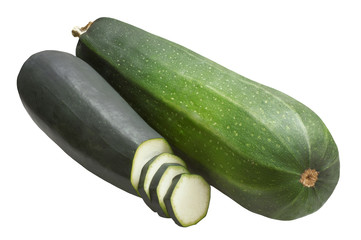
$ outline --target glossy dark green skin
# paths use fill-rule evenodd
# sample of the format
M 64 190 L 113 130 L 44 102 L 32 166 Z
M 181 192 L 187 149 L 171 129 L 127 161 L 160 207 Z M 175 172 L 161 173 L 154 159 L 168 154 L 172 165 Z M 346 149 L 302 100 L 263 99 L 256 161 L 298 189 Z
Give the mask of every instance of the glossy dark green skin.
M 139 116 L 101 76 L 86 63 L 80 59 L 67 53 L 52 51 L 45 51 L 33 55 L 25 62 L 18 76 L 17 85 L 20 96 L 24 106 L 31 117 L 42 130 L 71 157 L 91 172 L 112 184 L 132 194 L 138 196 L 130 182 L 130 173 L 134 152 L 142 142 L 154 138 L 162 137 L 146 124 Z
M 331 195 L 339 179 L 339 157 L 337 147 L 326 126 L 314 112 L 296 100 L 276 90 L 252 81 L 213 62 L 179 45 L 117 20 L 106 18 L 100 18 L 94 22 L 87 32 L 81 35 L 77 48 L 77 55 L 95 68 L 153 128 L 161 134 L 184 156 L 188 166 L 200 174 L 212 185 L 246 208 L 256 213 L 275 219 L 287 220 L 299 218 L 314 212 L 320 208 Z M 302 173 L 309 168 L 319 171 L 319 178 L 314 187 L 305 187 L 299 181 Z

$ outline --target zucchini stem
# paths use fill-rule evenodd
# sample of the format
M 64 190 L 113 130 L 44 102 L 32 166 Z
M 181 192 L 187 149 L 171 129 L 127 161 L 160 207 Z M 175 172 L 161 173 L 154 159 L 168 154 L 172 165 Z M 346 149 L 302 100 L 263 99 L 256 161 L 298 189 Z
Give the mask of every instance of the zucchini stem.
M 72 30 L 72 35 L 75 37 L 79 37 L 88 30 L 90 26 L 91 26 L 93 22 L 90 21 L 86 26 L 82 27 L 75 26 Z

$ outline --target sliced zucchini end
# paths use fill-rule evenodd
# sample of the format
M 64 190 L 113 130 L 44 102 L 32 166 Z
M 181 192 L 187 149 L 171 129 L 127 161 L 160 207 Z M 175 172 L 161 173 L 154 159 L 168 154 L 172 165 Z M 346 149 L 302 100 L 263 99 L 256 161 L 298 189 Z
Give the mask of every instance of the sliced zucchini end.
M 133 158 L 130 179 L 132 185 L 139 195 L 138 188 L 141 171 L 143 167 L 149 160 L 158 155 L 162 153 L 173 153 L 173 152 L 170 146 L 166 140 L 162 138 L 154 138 L 156 139 L 151 139 L 144 142 L 139 145 L 135 153 Z
M 193 174 L 185 173 L 174 178 L 172 185 L 169 189 L 164 199 L 168 213 L 177 224 L 183 227 L 187 227 L 196 224 L 205 217 L 208 211 L 210 200 L 210 186 L 201 176 Z

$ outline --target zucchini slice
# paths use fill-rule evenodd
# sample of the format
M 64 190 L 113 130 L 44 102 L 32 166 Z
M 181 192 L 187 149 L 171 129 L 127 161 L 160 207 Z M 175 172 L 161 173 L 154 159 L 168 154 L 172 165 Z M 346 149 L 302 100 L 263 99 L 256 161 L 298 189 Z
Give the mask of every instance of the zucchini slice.
M 184 166 L 178 164 L 166 163 L 161 166 L 155 174 L 150 184 L 149 189 L 150 197 L 152 204 L 156 210 L 159 216 L 164 217 L 169 217 L 166 207 L 163 200 L 171 184 L 174 177 L 180 174 L 185 173 L 190 173 Z
M 172 153 L 172 149 L 171 148 L 165 139 L 159 138 L 157 139 L 152 139 L 148 141 L 143 142 L 137 149 L 134 156 L 132 164 L 131 172 L 130 176 L 131 182 L 135 190 L 139 193 L 138 187 L 141 173 L 142 169 L 146 163 L 152 159 L 154 157 L 162 153 Z
M 183 160 L 176 156 L 170 153 L 163 153 L 153 158 L 145 164 L 141 171 L 139 183 L 138 187 L 138 191 L 140 195 L 143 199 L 146 204 L 154 211 L 156 211 L 156 210 L 152 204 L 149 191 L 149 187 L 153 177 L 162 164 L 167 163 L 175 163 L 179 164 L 183 166 L 187 166 L 186 165 Z
M 206 216 L 208 210 L 210 199 L 210 186 L 201 176 L 187 173 L 183 173 L 173 178 L 171 185 L 166 194 L 164 198 L 165 205 L 168 212 L 176 224 L 183 227 L 187 227 L 193 225 L 197 223 Z

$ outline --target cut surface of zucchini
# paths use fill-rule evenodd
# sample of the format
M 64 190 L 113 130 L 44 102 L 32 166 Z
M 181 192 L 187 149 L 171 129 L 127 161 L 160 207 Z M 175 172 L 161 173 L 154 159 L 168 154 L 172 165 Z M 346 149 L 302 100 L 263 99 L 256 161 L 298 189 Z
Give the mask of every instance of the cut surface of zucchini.
M 173 152 L 170 146 L 165 139 L 161 138 L 157 138 L 155 139 L 151 139 L 146 141 L 141 144 L 140 144 L 135 153 L 134 156 L 132 163 L 131 173 L 130 177 L 131 179 L 131 183 L 134 188 L 138 193 L 139 195 L 138 189 L 140 174 L 143 167 L 147 162 L 155 156 L 156 156 L 162 153 L 171 153 Z
M 201 176 L 193 174 L 186 173 L 179 175 L 174 178 L 170 187 L 168 190 L 164 200 L 168 213 L 177 224 L 183 227 L 187 227 L 193 225 L 197 223 L 206 216 L 208 210 L 210 199 L 210 186 Z
M 138 191 L 140 195 L 148 206 L 154 211 L 156 211 L 156 210 L 151 203 L 151 200 L 149 192 L 149 187 L 152 179 L 154 175 L 163 163 L 175 163 L 179 164 L 183 166 L 187 166 L 183 160 L 176 156 L 170 153 L 162 153 L 155 157 L 154 157 L 144 165 L 141 171 L 138 187 Z
M 150 197 L 152 205 L 156 210 L 159 216 L 164 217 L 169 217 L 166 207 L 163 200 L 168 190 L 171 185 L 173 178 L 178 175 L 184 173 L 189 173 L 189 171 L 183 166 L 179 164 L 173 163 L 165 163 L 158 169 L 153 178 L 150 184 L 149 189 Z

